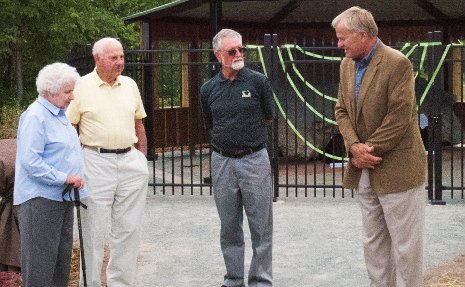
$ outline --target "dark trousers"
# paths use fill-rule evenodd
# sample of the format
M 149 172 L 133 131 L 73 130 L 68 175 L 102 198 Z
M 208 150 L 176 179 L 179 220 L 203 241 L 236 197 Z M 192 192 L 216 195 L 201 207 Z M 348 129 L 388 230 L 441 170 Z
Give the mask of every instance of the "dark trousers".
M 69 276 L 72 251 L 73 235 L 73 225 L 74 215 L 72 202 L 59 202 L 39 197 L 27 201 L 20 205 L 18 213 L 19 221 L 21 244 L 21 267 L 23 279 L 23 287 L 67 287 Z

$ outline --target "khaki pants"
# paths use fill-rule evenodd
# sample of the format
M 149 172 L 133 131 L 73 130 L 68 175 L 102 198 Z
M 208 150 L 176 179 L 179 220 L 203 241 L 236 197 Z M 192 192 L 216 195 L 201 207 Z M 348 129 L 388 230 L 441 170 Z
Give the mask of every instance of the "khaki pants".
M 371 189 L 368 170 L 363 170 L 359 185 L 356 191 L 362 214 L 364 235 L 363 239 L 365 262 L 372 287 L 416 287 L 423 286 L 423 251 L 426 196 L 424 185 L 402 192 L 383 194 L 376 194 Z
M 109 230 L 108 239 L 111 254 L 106 272 L 107 276 L 107 286 L 112 287 L 132 286 L 136 273 L 136 267 L 140 237 L 140 229 L 144 211 L 148 187 L 148 170 L 147 161 L 144 155 L 134 148 L 126 154 L 103 154 L 84 148 L 83 151 L 87 186 L 89 191 L 89 197 L 82 201 L 89 206 L 87 210 L 81 209 L 87 281 L 89 287 L 100 287 L 100 277 L 103 260 L 105 236 Z M 83 286 L 82 272 L 80 286 Z

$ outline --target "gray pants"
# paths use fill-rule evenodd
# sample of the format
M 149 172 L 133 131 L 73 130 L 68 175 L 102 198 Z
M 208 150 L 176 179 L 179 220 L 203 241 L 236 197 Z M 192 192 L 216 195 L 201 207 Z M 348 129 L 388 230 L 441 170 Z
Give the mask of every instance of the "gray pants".
M 220 238 L 222 251 L 226 267 L 226 273 L 223 284 L 227 286 L 241 286 L 244 282 L 244 244 L 243 221 L 243 208 L 246 213 L 251 234 L 253 254 L 248 277 L 248 287 L 259 287 L 272 286 L 272 197 L 271 168 L 266 148 L 259 151 L 241 158 L 229 158 L 213 152 L 211 159 L 212 180 L 215 200 L 221 223 L 221 233 Z
M 27 201 L 20 205 L 18 212 L 21 246 L 21 268 L 23 280 L 22 287 L 68 287 L 68 282 L 70 269 L 73 238 L 73 225 L 74 215 L 72 202 L 59 202 L 39 197 Z

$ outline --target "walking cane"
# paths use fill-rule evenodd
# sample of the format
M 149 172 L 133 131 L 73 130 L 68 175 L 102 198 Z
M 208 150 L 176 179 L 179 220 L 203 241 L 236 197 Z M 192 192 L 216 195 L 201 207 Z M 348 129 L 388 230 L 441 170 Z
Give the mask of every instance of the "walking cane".
M 84 287 L 87 287 L 86 270 L 84 252 L 84 248 L 82 232 L 80 209 L 81 205 L 84 209 L 87 209 L 87 206 L 80 201 L 80 199 L 79 188 L 74 188 L 74 204 L 76 207 L 77 212 L 78 228 L 79 235 L 80 249 L 80 254 L 82 270 L 84 285 Z M 63 194 L 68 193 L 70 193 L 72 187 L 74 186 L 70 183 L 66 188 Z

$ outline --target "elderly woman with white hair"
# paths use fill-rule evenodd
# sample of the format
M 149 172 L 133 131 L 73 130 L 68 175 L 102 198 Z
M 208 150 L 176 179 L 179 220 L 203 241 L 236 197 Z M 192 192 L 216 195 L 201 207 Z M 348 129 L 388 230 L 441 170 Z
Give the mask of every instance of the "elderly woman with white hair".
M 63 63 L 55 63 L 46 66 L 39 72 L 36 82 L 38 97 L 21 116 L 18 129 L 17 138 L 16 171 L 14 189 L 14 205 L 19 205 L 18 212 L 21 247 L 21 267 L 23 279 L 23 287 L 38 286 L 68 286 L 69 275 L 72 251 L 74 214 L 73 209 L 73 193 L 63 193 L 67 186 L 71 185 L 80 190 L 80 197 L 88 196 L 84 184 L 82 152 L 76 130 L 69 122 L 65 114 L 65 110 L 74 98 L 73 92 L 75 84 L 79 77 L 75 68 Z

